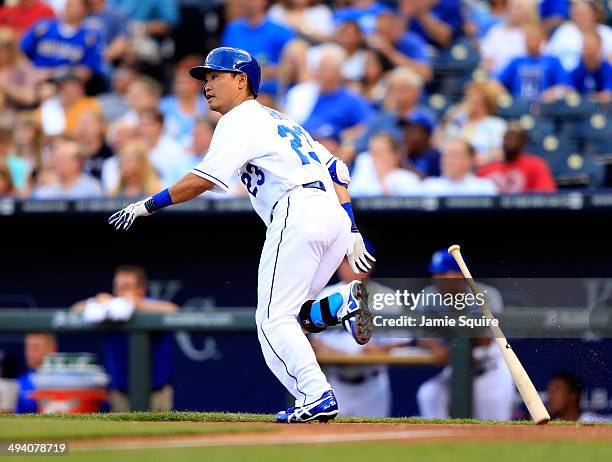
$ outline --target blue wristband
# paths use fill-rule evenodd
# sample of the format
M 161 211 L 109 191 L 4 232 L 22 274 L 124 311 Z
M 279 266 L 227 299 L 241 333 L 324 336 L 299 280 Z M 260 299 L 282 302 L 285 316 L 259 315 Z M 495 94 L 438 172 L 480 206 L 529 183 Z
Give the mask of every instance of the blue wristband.
M 352 203 L 351 202 L 347 202 L 342 204 L 341 204 L 351 221 L 351 232 L 355 233 L 359 232 L 355 223 L 355 221 L 353 212 Z
M 153 213 L 155 211 L 173 204 L 171 196 L 168 189 L 164 189 L 164 190 L 150 197 L 145 203 L 145 207 L 149 213 Z

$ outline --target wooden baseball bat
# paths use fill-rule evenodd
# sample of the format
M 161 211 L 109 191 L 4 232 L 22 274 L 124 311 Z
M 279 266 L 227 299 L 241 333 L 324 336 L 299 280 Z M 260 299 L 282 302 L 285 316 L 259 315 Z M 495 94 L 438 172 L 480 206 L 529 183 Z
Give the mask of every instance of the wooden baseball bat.
M 489 325 L 493 333 L 497 344 L 510 371 L 514 382 L 535 424 L 539 425 L 543 425 L 550 421 L 550 416 L 545 407 L 539 395 L 527 373 L 498 325 Z M 476 295 L 480 293 L 479 289 L 474 281 L 470 272 L 465 263 L 461 254 L 459 245 L 453 245 L 448 249 L 448 253 L 453 256 L 459 266 L 473 293 Z M 485 302 L 481 307 L 485 317 L 489 320 L 495 319 L 493 315 Z

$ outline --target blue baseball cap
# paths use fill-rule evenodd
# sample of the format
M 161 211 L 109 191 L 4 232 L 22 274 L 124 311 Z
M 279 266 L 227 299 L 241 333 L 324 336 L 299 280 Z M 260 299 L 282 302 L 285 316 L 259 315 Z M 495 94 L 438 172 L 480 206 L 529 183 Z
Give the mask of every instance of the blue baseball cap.
M 426 129 L 431 135 L 435 127 L 434 121 L 431 118 L 424 114 L 419 112 L 415 112 L 406 118 L 400 121 L 400 126 L 419 125 Z
M 437 251 L 432 255 L 431 263 L 428 268 L 430 273 L 435 273 L 457 272 L 461 272 L 460 268 L 453 257 L 448 253 L 447 249 L 441 249 Z

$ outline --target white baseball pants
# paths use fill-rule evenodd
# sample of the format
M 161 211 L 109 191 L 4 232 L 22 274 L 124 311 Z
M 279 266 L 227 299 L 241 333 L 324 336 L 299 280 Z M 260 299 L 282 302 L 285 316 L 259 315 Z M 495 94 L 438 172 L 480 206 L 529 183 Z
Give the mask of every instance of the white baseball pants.
M 258 336 L 266 363 L 271 370 L 296 399 L 296 406 L 301 406 L 316 400 L 331 387 L 316 360 L 315 354 L 298 321 L 297 316 L 303 303 L 317 296 L 337 269 L 349 248 L 350 238 L 350 220 L 333 195 L 317 189 L 297 187 L 281 198 L 274 209 L 272 222 L 268 228 L 259 266 L 258 283 L 258 304 L 256 314 Z

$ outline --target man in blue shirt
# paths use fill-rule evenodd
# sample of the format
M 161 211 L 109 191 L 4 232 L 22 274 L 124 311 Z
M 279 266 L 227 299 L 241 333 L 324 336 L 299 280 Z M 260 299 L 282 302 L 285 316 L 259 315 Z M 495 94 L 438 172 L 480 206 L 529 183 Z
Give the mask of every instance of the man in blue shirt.
M 580 93 L 591 97 L 602 103 L 607 103 L 611 100 L 612 92 L 612 67 L 608 61 L 603 58 L 601 48 L 602 44 L 600 35 L 595 31 L 591 31 L 583 34 L 583 46 L 582 57 L 577 67 L 571 72 L 570 77 L 572 86 Z
M 538 98 L 546 102 L 554 101 L 564 96 L 570 83 L 569 78 L 558 57 L 541 55 L 540 48 L 546 36 L 541 26 L 530 26 L 525 29 L 525 40 L 527 55 L 518 57 L 511 61 L 498 77 L 499 81 L 504 85 L 513 96 L 531 100 Z
M 136 311 L 147 312 L 173 312 L 177 310 L 177 306 L 171 302 L 155 300 L 147 298 L 148 278 L 143 268 L 137 266 L 125 265 L 117 268 L 114 275 L 112 295 L 107 293 L 99 294 L 92 298 L 96 303 L 103 304 L 108 302 L 117 297 L 126 298 L 132 302 Z M 152 392 L 150 398 L 150 409 L 160 411 L 167 411 L 173 408 L 173 391 L 170 383 L 172 366 L 173 346 L 173 334 L 166 332 L 152 334 L 151 343 L 152 371 Z M 116 412 L 129 411 L 129 404 L 127 396 L 128 386 L 128 335 L 123 333 L 112 333 L 107 336 L 106 347 L 106 365 L 107 371 L 111 377 L 111 409 Z M 72 308 L 76 311 L 83 311 L 90 300 L 85 300 L 75 304 Z
M 343 23 L 347 21 L 355 21 L 365 35 L 374 32 L 376 25 L 376 20 L 379 15 L 384 12 L 391 11 L 389 8 L 378 3 L 374 0 L 353 0 L 351 6 L 343 8 L 339 8 L 335 13 L 334 19 L 337 24 Z
M 39 80 L 46 80 L 56 74 L 64 72 L 66 68 L 71 68 L 72 72 L 78 75 L 85 82 L 95 75 L 100 74 L 102 67 L 102 40 L 96 32 L 83 26 L 83 21 L 86 15 L 85 0 L 67 0 L 64 13 L 62 19 L 40 21 L 27 31 L 21 42 L 21 49 L 39 71 Z
M 453 40 L 463 34 L 463 17 L 461 11 L 459 0 L 399 0 L 399 6 L 400 14 L 409 23 L 409 29 L 419 35 L 428 43 L 437 48 L 444 48 L 451 44 Z
M 344 85 L 341 70 L 343 58 L 343 51 L 336 45 L 323 45 L 316 74 L 318 86 L 318 93 L 312 109 L 302 124 L 307 131 L 314 133 L 342 133 L 342 138 L 352 138 L 359 133 L 370 116 L 371 109 L 367 100 L 350 90 Z
M 284 47 L 294 36 L 293 31 L 283 26 L 268 20 L 266 16 L 267 0 L 251 0 L 244 2 L 245 16 L 229 23 L 225 29 L 221 41 L 222 46 L 239 48 L 247 51 L 253 55 L 262 67 L 262 79 L 266 80 L 276 76 L 276 67 L 280 60 L 281 53 Z
M 15 412 L 19 414 L 26 413 L 37 413 L 37 402 L 27 395 L 36 389 L 32 381 L 32 376 L 37 368 L 42 364 L 44 357 L 57 351 L 57 342 L 55 337 L 52 333 L 36 332 L 25 334 L 24 343 L 25 359 L 28 370 L 17 378 L 19 386 L 19 391 L 17 404 Z

